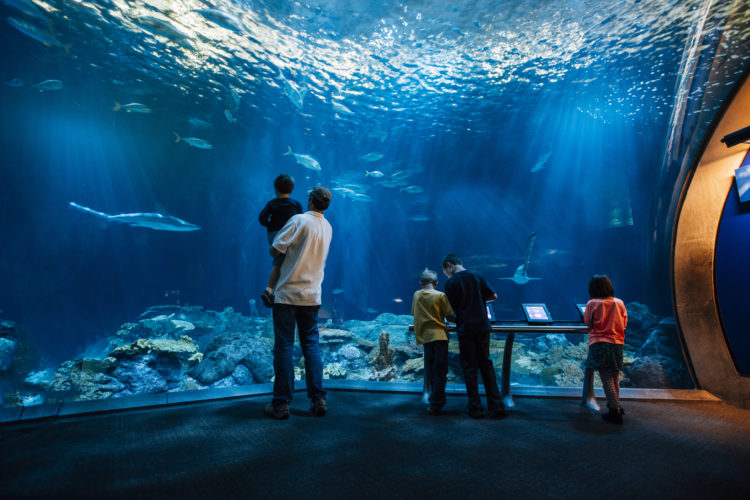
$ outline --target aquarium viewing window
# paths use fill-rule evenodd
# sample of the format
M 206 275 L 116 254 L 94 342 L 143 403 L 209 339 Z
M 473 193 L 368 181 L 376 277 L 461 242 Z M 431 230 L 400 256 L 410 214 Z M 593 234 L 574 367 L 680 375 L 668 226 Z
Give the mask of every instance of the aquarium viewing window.
M 736 186 L 740 202 L 740 203 L 744 203 L 750 201 L 750 165 L 743 167 L 735 170 L 735 176 Z
M 521 304 L 528 323 L 552 323 L 553 321 L 545 304 L 541 303 L 535 303 L 531 304 Z

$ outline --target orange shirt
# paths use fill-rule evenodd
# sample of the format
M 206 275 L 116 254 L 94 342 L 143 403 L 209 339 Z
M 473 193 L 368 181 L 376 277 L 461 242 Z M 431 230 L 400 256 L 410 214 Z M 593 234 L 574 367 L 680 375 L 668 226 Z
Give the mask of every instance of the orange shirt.
M 598 342 L 605 342 L 617 344 L 624 344 L 625 331 L 627 324 L 627 312 L 624 303 L 618 298 L 610 297 L 603 299 L 592 299 L 586 304 L 584 318 L 584 323 L 592 329 L 589 332 L 589 345 Z

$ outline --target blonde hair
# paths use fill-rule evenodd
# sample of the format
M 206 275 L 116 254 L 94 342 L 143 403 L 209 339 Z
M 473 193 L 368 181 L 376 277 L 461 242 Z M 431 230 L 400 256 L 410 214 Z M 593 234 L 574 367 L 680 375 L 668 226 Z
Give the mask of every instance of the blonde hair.
M 437 273 L 434 271 L 426 267 L 420 274 L 420 284 L 423 285 L 429 283 L 437 283 Z

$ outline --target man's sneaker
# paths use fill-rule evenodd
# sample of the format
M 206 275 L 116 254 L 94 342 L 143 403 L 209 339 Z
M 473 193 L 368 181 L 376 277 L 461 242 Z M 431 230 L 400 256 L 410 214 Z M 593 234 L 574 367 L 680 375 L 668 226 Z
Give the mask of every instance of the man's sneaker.
M 311 411 L 314 416 L 321 417 L 326 415 L 327 413 L 326 399 L 323 397 L 316 397 L 312 399 L 311 407 Z
M 288 403 L 278 403 L 274 405 L 272 402 L 266 405 L 264 412 L 269 417 L 280 420 L 289 418 L 289 407 Z
M 263 303 L 266 307 L 273 308 L 274 300 L 274 295 L 265 290 L 261 295 L 261 299 Z
M 478 419 L 484 418 L 484 415 L 483 410 L 480 406 L 480 408 L 469 408 L 468 413 L 471 418 Z

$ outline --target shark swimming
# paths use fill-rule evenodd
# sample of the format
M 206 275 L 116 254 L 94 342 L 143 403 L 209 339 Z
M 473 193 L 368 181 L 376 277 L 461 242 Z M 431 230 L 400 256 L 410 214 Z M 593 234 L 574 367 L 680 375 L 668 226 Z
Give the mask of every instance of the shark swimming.
M 201 227 L 172 216 L 165 215 L 158 213 L 135 213 L 111 215 L 97 211 L 87 207 L 82 206 L 74 202 L 70 202 L 70 206 L 82 211 L 96 216 L 109 221 L 127 224 L 136 227 L 143 227 L 158 230 L 186 232 L 200 230 Z
M 528 238 L 524 263 L 517 267 L 512 277 L 500 278 L 511 280 L 520 285 L 526 284 L 531 280 L 537 280 L 542 278 L 534 278 L 528 276 L 528 269 L 532 247 L 536 237 L 536 233 L 532 233 Z

